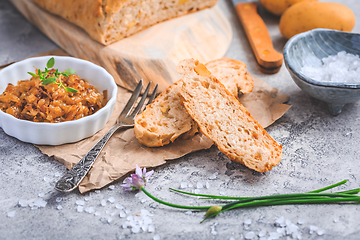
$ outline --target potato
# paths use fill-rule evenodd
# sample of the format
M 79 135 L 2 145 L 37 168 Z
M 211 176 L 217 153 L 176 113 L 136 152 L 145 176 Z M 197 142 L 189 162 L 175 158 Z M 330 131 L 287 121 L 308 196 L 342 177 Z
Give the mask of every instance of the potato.
M 300 2 L 307 1 L 319 1 L 317 0 L 259 0 L 262 5 L 266 10 L 275 15 L 280 16 L 286 9 L 295 4 Z
M 347 7 L 343 5 L 338 3 L 316 2 L 302 2 L 294 5 L 287 9 L 282 15 L 280 19 L 279 28 L 281 33 L 284 37 L 288 39 L 297 34 L 303 32 L 317 28 L 322 28 L 333 29 L 343 31 L 351 31 L 355 24 L 355 16 L 353 12 Z

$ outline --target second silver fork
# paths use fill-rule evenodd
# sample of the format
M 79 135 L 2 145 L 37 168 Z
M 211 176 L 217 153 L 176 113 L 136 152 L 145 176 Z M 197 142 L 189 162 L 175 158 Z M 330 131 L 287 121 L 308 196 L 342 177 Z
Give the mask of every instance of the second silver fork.
M 136 102 L 141 92 L 143 84 L 141 79 L 133 93 L 126 105 L 120 114 L 116 122 L 112 128 L 99 140 L 85 156 L 56 183 L 55 189 L 62 192 L 69 192 L 75 189 L 80 183 L 86 175 L 99 155 L 103 148 L 111 137 L 118 129 L 123 128 L 128 128 L 134 126 L 134 119 L 137 114 L 143 109 L 144 102 L 145 102 L 150 89 L 151 81 L 147 86 L 141 99 L 136 107 Z M 155 98 L 158 85 L 156 85 L 147 103 L 151 103 Z

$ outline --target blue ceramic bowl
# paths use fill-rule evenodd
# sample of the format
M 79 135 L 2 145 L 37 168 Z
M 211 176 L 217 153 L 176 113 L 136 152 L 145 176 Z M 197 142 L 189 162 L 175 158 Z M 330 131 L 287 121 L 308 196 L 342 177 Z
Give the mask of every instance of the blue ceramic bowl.
M 286 44 L 284 48 L 284 56 L 285 64 L 295 82 L 300 88 L 311 96 L 327 103 L 331 114 L 336 115 L 340 114 L 344 105 L 348 103 L 353 103 L 360 100 L 360 75 L 359 78 L 359 84 L 350 83 L 320 82 L 309 77 L 303 74 L 301 70 L 303 66 L 315 66 L 319 64 L 322 59 L 331 55 L 335 55 L 339 52 L 344 51 L 351 54 L 360 55 L 360 34 L 352 33 L 326 29 L 315 29 L 293 36 Z

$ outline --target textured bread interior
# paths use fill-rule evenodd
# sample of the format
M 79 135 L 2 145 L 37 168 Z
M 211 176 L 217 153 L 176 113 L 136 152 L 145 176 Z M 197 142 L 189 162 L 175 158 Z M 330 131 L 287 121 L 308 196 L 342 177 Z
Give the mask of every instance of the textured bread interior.
M 196 123 L 186 112 L 185 108 L 180 102 L 179 91 L 182 84 L 182 80 L 179 80 L 162 93 L 149 105 L 146 108 L 142 113 L 136 116 L 134 130 L 136 138 L 143 144 L 149 147 L 156 147 L 168 144 L 180 136 L 184 138 L 190 138 L 196 133 L 198 128 Z
M 215 5 L 218 0 L 126 0 L 63 0 L 59 1 L 53 0 L 31 0 L 44 9 L 54 14 L 58 15 L 82 28 L 95 40 L 105 45 L 110 44 L 133 34 L 160 22 L 204 9 Z
M 252 92 L 254 85 L 253 80 L 249 74 L 246 69 L 246 65 L 240 61 L 228 58 L 224 58 L 220 59 L 214 60 L 205 64 L 206 68 L 235 96 L 237 97 L 239 93 L 244 94 Z
M 264 172 L 270 170 L 280 162 L 282 154 L 282 146 L 277 143 L 262 127 L 257 121 L 252 118 L 250 114 L 234 96 L 225 88 L 223 84 L 212 75 L 205 71 L 203 65 L 196 60 L 191 59 L 181 61 L 178 67 L 182 73 L 183 84 L 180 90 L 180 94 L 182 98 L 182 102 L 190 116 L 198 123 L 201 132 L 211 139 L 218 146 L 219 150 L 225 154 L 232 160 L 241 163 L 250 168 L 259 172 Z

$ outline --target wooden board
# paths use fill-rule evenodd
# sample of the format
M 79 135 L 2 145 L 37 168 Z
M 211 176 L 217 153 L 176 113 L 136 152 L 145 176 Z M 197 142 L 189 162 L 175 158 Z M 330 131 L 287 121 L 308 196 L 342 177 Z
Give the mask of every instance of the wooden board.
M 32 23 L 36 26 L 53 41 L 72 56 L 88 60 L 104 67 L 114 78 L 117 84 L 131 90 L 135 87 L 137 82 L 142 78 L 145 83 L 152 81 L 159 84 L 159 90 L 164 91 L 166 87 L 180 78 L 176 71 L 176 65 L 180 60 L 193 57 L 205 63 L 211 60 L 224 57 L 232 39 L 232 31 L 230 23 L 218 6 L 160 23 L 127 38 L 107 46 L 101 44 L 91 39 L 89 35 L 82 29 L 61 18 L 43 10 L 29 0 L 11 0 L 15 7 Z

